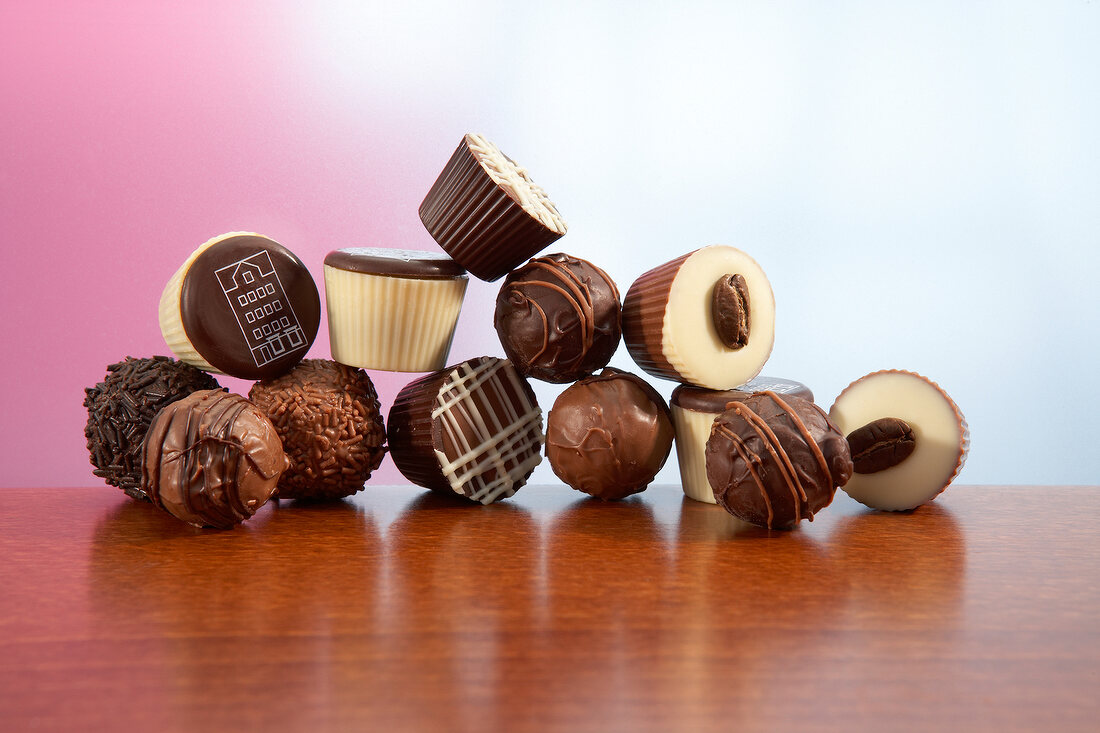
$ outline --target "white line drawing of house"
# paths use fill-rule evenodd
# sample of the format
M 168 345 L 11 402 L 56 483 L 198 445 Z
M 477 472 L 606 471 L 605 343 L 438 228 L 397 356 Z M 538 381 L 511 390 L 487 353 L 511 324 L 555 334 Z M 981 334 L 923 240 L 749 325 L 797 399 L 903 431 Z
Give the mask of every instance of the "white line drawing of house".
M 218 269 L 215 273 L 253 357 L 255 365 L 259 367 L 292 353 L 308 348 L 308 341 L 267 251 L 261 251 Z

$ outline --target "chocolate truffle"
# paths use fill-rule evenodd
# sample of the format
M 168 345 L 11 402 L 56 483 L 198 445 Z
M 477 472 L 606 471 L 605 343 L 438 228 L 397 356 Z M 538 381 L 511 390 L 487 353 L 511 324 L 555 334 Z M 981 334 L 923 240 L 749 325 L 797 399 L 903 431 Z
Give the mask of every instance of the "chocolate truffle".
M 219 390 L 205 390 L 193 393 L 165 407 L 154 418 L 143 444 L 142 488 L 154 503 L 181 520 L 198 527 L 229 528 L 251 517 L 275 492 L 279 475 L 290 466 L 273 425 L 256 406 L 241 396 Z
M 382 460 L 385 453 L 385 432 L 376 391 L 369 377 L 364 371 L 326 360 L 306 359 L 282 377 L 256 383 L 249 392 L 249 398 L 273 423 L 291 464 L 278 481 L 280 499 L 337 499 L 357 493 Z
M 516 367 L 527 376 L 554 383 L 572 382 L 606 365 L 618 346 L 621 336 L 621 308 L 617 287 L 603 270 L 582 259 L 563 254 L 553 254 L 535 259 L 509 274 L 497 296 L 494 324 L 506 354 Z
M 598 375 L 576 382 L 559 395 L 547 418 L 546 455 L 556 475 L 572 488 L 606 500 L 616 500 L 644 490 L 663 466 L 671 450 L 674 432 L 667 404 L 652 386 L 636 375 L 608 367 Z
M 938 384 L 916 373 L 898 370 L 884 370 L 864 376 L 845 388 L 830 409 L 830 417 L 847 437 L 854 465 L 854 473 L 844 489 L 851 497 L 874 509 L 901 511 L 913 509 L 935 498 L 955 479 L 965 462 L 969 448 L 969 430 L 965 419 L 954 402 Z
M 696 250 L 645 273 L 632 284 L 624 300 L 622 322 L 624 339 L 631 355 L 641 368 L 651 375 L 714 390 L 729 390 L 747 382 L 759 373 L 771 352 L 774 339 L 775 303 L 770 283 L 759 265 L 747 254 L 733 247 L 714 245 Z
M 136 499 L 148 499 L 141 487 L 141 444 L 155 415 L 166 405 L 198 390 L 218 389 L 219 385 L 212 376 L 194 367 L 164 356 L 148 358 L 126 357 L 124 361 L 109 365 L 105 380 L 86 390 L 84 405 L 88 412 L 85 434 L 94 474 Z
M 202 369 L 251 380 L 271 378 L 286 372 L 305 356 L 317 333 L 321 307 L 316 286 L 306 266 L 293 254 L 275 241 L 257 234 L 235 232 L 212 238 L 193 252 L 165 286 L 159 305 L 160 325 L 165 341 L 178 358 Z
M 813 403 L 795 396 L 782 396 L 767 390 L 737 402 L 715 419 L 706 449 L 706 467 L 708 480 L 718 504 L 740 519 L 767 528 L 790 529 L 831 503 L 837 486 L 845 485 L 853 471 L 847 440 L 822 410 Z
M 478 357 L 420 378 L 405 386 L 397 397 L 388 417 L 389 450 L 397 467 L 406 478 L 419 486 L 446 493 L 453 493 L 486 504 L 511 496 L 521 487 L 541 460 L 543 439 L 542 414 L 530 385 L 508 360 L 491 357 Z
M 467 133 L 419 207 L 419 215 L 426 229 L 444 250 L 473 275 L 485 281 L 497 280 L 565 234 L 566 224 L 543 190 L 532 181 L 526 170 L 516 164 L 483 136 Z
M 332 356 L 336 361 L 356 367 L 394 371 L 423 372 L 438 370 L 445 365 L 468 283 L 466 273 L 454 260 L 442 253 L 376 248 L 348 248 L 330 252 L 324 262 L 325 289 Z
M 793 395 L 813 402 L 813 394 L 806 385 L 790 380 L 768 377 L 758 377 L 734 390 L 708 390 L 683 384 L 673 391 L 670 401 L 671 414 L 676 433 L 676 446 L 682 485 L 685 495 L 696 500 L 712 504 L 716 503 L 706 475 L 705 449 L 714 419 L 727 409 L 728 403 L 743 400 L 755 392 L 770 390 L 782 396 Z

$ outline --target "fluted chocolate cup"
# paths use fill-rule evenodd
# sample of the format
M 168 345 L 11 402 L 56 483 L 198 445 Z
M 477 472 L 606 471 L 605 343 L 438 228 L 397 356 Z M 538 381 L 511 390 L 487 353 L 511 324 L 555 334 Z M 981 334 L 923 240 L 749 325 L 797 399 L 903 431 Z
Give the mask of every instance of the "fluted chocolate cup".
M 682 485 L 685 495 L 694 500 L 712 504 L 717 503 L 707 477 L 705 453 L 707 441 L 715 418 L 726 410 L 729 403 L 742 401 L 754 393 L 769 390 L 781 395 L 794 395 L 809 401 L 813 401 L 813 394 L 806 385 L 790 380 L 767 377 L 758 377 L 734 390 L 710 390 L 684 385 L 677 387 L 670 397 L 670 408 L 676 436 L 676 447 Z
M 733 389 L 758 375 L 771 352 L 774 340 L 775 303 L 770 283 L 760 266 L 747 254 L 733 247 L 713 245 L 696 250 L 644 273 L 632 284 L 625 297 L 623 311 L 623 338 L 632 357 L 643 370 L 654 376 L 713 390 Z
M 486 281 L 498 280 L 566 233 L 566 224 L 544 191 L 532 181 L 526 170 L 515 163 L 481 135 L 466 134 L 419 207 L 419 215 L 428 232 L 449 255 L 474 276 Z
M 511 496 L 524 484 L 541 459 L 543 441 L 542 412 L 528 383 L 508 360 L 491 357 L 478 357 L 421 377 L 406 385 L 397 396 L 387 421 L 390 453 L 399 470 L 412 483 L 436 491 L 456 494 L 486 505 Z

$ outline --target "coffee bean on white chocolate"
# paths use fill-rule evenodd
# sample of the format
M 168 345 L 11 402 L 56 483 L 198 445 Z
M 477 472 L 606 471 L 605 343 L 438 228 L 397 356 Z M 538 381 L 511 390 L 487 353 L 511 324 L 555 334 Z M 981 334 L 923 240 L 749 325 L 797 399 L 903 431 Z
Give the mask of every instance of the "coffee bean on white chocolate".
M 883 510 L 900 511 L 913 509 L 935 498 L 954 480 L 965 461 L 969 447 L 969 431 L 965 419 L 952 399 L 934 382 L 912 371 L 886 370 L 870 374 L 850 384 L 837 398 L 830 411 L 830 417 L 848 438 L 855 471 L 844 489 L 853 498 L 870 507 Z
M 759 373 L 771 352 L 774 339 L 775 302 L 771 286 L 763 271 L 753 258 L 735 247 L 712 245 L 691 252 L 645 273 L 632 284 L 625 298 L 623 312 L 623 336 L 631 355 L 641 368 L 655 376 L 714 390 L 729 390 L 747 382 Z

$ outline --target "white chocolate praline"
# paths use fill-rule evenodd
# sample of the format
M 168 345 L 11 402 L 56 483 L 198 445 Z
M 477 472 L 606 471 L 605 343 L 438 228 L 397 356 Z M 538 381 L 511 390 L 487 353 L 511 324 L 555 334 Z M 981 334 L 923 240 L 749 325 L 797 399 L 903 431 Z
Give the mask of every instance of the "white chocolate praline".
M 541 461 L 543 440 L 541 408 L 529 396 L 529 388 L 511 363 L 503 359 L 488 359 L 472 367 L 467 361 L 450 373 L 440 390 L 431 417 L 440 420 L 443 434 L 464 451 L 452 460 L 437 446 L 435 453 L 443 475 L 455 493 L 486 504 L 511 496 Z M 469 436 L 462 428 L 464 424 L 473 428 L 474 434 Z M 495 468 L 494 478 L 486 481 L 485 474 Z M 504 411 L 493 408 L 498 404 Z
M 717 504 L 706 474 L 705 448 L 713 422 L 718 413 L 699 412 L 687 410 L 673 403 L 670 408 L 676 436 L 675 440 L 683 492 L 690 498 L 704 503 Z
M 913 509 L 935 498 L 954 480 L 965 461 L 969 447 L 969 431 L 965 420 L 953 401 L 936 383 L 916 373 L 897 370 L 886 370 L 870 374 L 850 384 L 838 397 L 830 410 L 829 417 L 846 436 L 877 419 L 891 417 L 905 421 L 913 431 L 916 447 L 907 458 L 892 467 L 870 474 L 854 473 L 843 489 L 853 498 L 872 508 L 893 511 L 903 511 Z
M 552 231 L 563 236 L 567 230 L 567 225 L 543 189 L 532 181 L 527 171 L 505 155 L 491 142 L 480 134 L 466 134 L 466 140 L 469 148 L 493 182 L 503 189 L 530 215 Z
M 681 381 L 716 390 L 732 389 L 751 380 L 761 371 L 771 352 L 774 343 L 775 303 L 770 283 L 762 269 L 751 256 L 736 248 L 722 245 L 714 245 L 698 249 L 682 264 L 671 285 L 662 328 L 662 353 L 669 363 L 682 377 Z M 712 315 L 712 297 L 715 284 L 722 275 L 739 274 L 745 278 L 750 322 L 748 341 L 741 349 L 729 349 L 721 340 Z
M 465 277 L 422 279 L 348 271 L 325 265 L 324 270 L 327 309 L 332 357 L 336 362 L 360 368 L 404 372 L 427 372 L 443 368 L 449 353 L 468 281 Z

